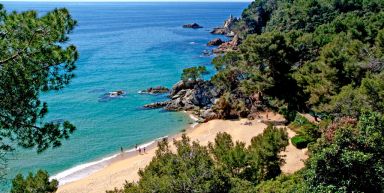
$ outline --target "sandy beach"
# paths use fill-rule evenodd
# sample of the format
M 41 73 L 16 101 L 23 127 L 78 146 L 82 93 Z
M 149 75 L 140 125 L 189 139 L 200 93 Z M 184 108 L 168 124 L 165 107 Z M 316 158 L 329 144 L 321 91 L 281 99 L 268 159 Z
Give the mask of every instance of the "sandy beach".
M 128 155 L 122 154 L 120 158 L 116 161 L 111 163 L 102 169 L 86 177 L 76 181 L 65 184 L 59 187 L 58 193 L 101 193 L 107 190 L 111 190 L 116 187 L 121 188 L 126 181 L 136 181 L 140 178 L 137 173 L 139 169 L 144 167 L 149 164 L 151 160 L 155 155 L 156 147 L 148 148 L 145 154 L 140 154 L 136 152 L 132 155 Z M 240 141 L 244 142 L 248 145 L 253 137 L 262 133 L 267 126 L 267 125 L 261 122 L 261 119 L 251 120 L 242 119 L 238 120 L 212 120 L 206 123 L 199 124 L 194 128 L 187 129 L 185 133 L 194 141 L 199 141 L 200 144 L 205 145 L 213 141 L 218 132 L 226 132 L 231 135 L 234 141 Z M 304 167 L 303 160 L 307 159 L 306 150 L 300 150 L 296 148 L 290 143 L 282 154 L 285 156 L 286 164 L 282 166 L 283 173 L 292 173 Z M 282 118 L 280 115 L 273 115 L 271 112 L 268 117 L 271 120 L 278 120 Z M 170 142 L 171 140 L 180 138 L 181 134 L 169 137 Z M 288 129 L 288 133 L 290 138 L 294 136 L 294 132 Z M 250 121 L 253 124 L 243 124 Z

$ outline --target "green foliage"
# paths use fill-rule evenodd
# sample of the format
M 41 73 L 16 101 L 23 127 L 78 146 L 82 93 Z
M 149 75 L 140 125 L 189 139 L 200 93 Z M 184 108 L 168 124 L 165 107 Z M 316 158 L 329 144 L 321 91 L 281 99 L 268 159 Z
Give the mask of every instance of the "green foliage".
M 244 101 L 242 100 L 237 99 L 231 94 L 227 92 L 222 95 L 215 104 L 214 103 L 213 109 L 219 116 L 219 117 L 227 119 L 235 119 L 241 117 L 246 117 L 247 114 L 248 116 L 249 111 Z
M 308 127 L 313 126 L 315 125 L 311 123 L 308 119 L 303 116 L 299 114 L 296 114 L 295 118 L 289 125 L 289 127 L 293 130 L 297 132 L 298 131 L 303 127 Z
M 46 122 L 44 118 L 48 111 L 48 104 L 39 100 L 39 95 L 43 92 L 54 90 L 59 90 L 69 83 L 74 76 L 73 71 L 76 68 L 75 63 L 78 58 L 78 53 L 75 46 L 66 44 L 68 39 L 68 35 L 76 25 L 76 21 L 72 19 L 67 9 L 56 9 L 40 16 L 34 11 L 28 11 L 19 13 L 15 12 L 7 13 L 1 5 L 0 8 L 0 123 L 1 149 L 7 151 L 13 148 L 7 142 L 13 141 L 12 144 L 16 144 L 25 148 L 36 148 L 39 153 L 52 146 L 56 147 L 60 145 L 62 139 L 67 139 L 75 129 L 73 125 L 67 121 L 61 122 Z
M 234 144 L 230 135 L 226 133 L 220 133 L 216 136 L 214 144 L 209 144 L 209 148 L 212 153 L 213 154 L 218 166 L 221 170 L 227 174 L 232 177 L 240 177 L 238 178 L 244 177 L 245 173 L 248 168 L 248 162 L 249 156 L 244 143 L 238 142 Z
M 279 175 L 281 172 L 280 166 L 283 162 L 282 158 L 279 154 L 279 152 L 283 151 L 288 144 L 288 135 L 285 129 L 273 127 L 272 125 L 269 125 L 266 130 L 262 134 L 255 137 L 251 140 L 251 144 L 249 149 L 251 156 L 251 167 L 250 176 L 253 181 L 259 182 L 271 179 Z
M 383 84 L 384 73 L 380 73 L 380 74 L 368 76 L 362 80 L 361 84 L 358 88 L 354 88 L 350 85 L 343 87 L 340 93 L 334 96 L 329 104 L 324 105 L 324 111 L 329 112 L 332 116 L 336 117 L 347 116 L 359 117 L 362 110 L 369 111 L 374 111 L 384 113 L 383 108 L 384 110 L 384 82 Z
M 198 79 L 201 79 L 203 74 L 209 73 L 208 72 L 205 66 L 199 66 L 197 67 L 192 67 L 184 69 L 183 70 L 181 77 L 182 80 L 187 81 L 191 80 L 194 81 Z
M 305 137 L 298 135 L 296 136 L 295 136 L 292 138 L 291 139 L 292 144 L 299 149 L 302 149 L 307 147 L 307 145 L 311 142 L 305 138 L 307 137 Z
M 384 60 L 384 1 L 376 0 L 297 0 L 293 1 L 281 0 L 256 0 L 243 12 L 242 17 L 238 22 L 235 30 L 243 40 L 239 50 L 213 59 L 218 73 L 210 80 L 225 93 L 215 105 L 215 111 L 229 116 L 239 114 L 233 105 L 238 101 L 245 101 L 247 112 L 252 112 L 259 107 L 267 107 L 278 111 L 291 121 L 290 127 L 299 134 L 292 139 L 292 143 L 299 148 L 304 148 L 310 143 L 310 159 L 302 173 L 291 176 L 281 176 L 274 180 L 264 182 L 255 189 L 248 188 L 255 192 L 383 192 L 383 155 L 382 148 L 384 102 L 383 68 Z M 264 176 L 276 176 L 278 158 L 272 156 L 268 171 L 273 175 L 264 174 L 260 168 L 260 157 L 268 160 L 259 148 L 248 148 L 250 163 L 258 163 L 246 169 L 240 169 L 241 175 L 250 181 L 259 183 L 270 178 Z M 328 119 L 316 125 L 295 113 L 304 111 L 317 113 Z M 220 153 L 234 149 L 235 143 L 223 143 L 215 154 L 217 159 L 227 160 L 226 164 L 235 165 L 228 160 L 236 160 Z M 237 182 L 243 185 L 243 180 Z M 243 187 L 249 187 L 245 182 Z M 253 139 L 253 146 L 257 140 Z M 264 149 L 269 149 L 266 144 Z
M 380 0 L 366 1 L 312 0 L 297 0 L 293 1 L 277 0 L 256 0 L 243 13 L 242 18 L 238 23 L 238 33 L 243 34 L 244 38 L 239 51 L 231 52 L 226 55 L 217 57 L 214 62 L 218 72 L 212 79 L 213 84 L 220 88 L 243 100 L 251 99 L 250 105 L 245 106 L 250 109 L 257 109 L 255 105 L 275 109 L 285 109 L 287 118 L 291 118 L 288 112 L 301 111 L 313 111 L 317 113 L 334 115 L 334 107 L 337 102 L 357 87 L 361 87 L 364 78 L 381 73 L 383 69 L 384 56 L 383 52 L 384 4 Z M 354 109 L 348 110 L 344 109 L 342 115 L 359 116 Z M 351 100 L 357 103 L 362 100 L 356 99 L 361 94 L 356 92 Z M 377 109 L 368 104 L 363 108 L 372 109 Z M 256 101 L 252 101 L 252 96 L 259 95 Z M 362 105 L 350 107 L 357 109 Z
M 265 181 L 258 185 L 255 192 L 262 193 L 299 193 L 306 192 L 304 181 L 304 180 L 301 173 L 299 172 L 294 174 L 288 175 L 281 175 L 276 178 L 271 180 Z
M 384 166 L 384 159 L 382 155 L 384 155 L 384 115 L 377 113 L 362 113 L 357 124 L 352 121 L 346 122 L 340 122 L 340 124 L 330 126 L 326 132 L 328 134 L 313 147 L 312 153 L 307 165 L 307 169 L 305 172 L 305 179 L 311 192 L 322 192 L 326 191 L 337 192 L 383 192 L 384 188 Z
M 321 133 L 318 126 L 312 123 L 306 118 L 300 114 L 296 114 L 294 121 L 290 123 L 289 127 L 297 133 L 299 135 L 297 135 L 291 139 L 292 144 L 299 149 L 306 148 L 308 144 L 314 142 L 319 138 L 321 137 Z
M 289 122 L 293 121 L 295 119 L 297 112 L 297 111 L 289 109 L 287 106 L 288 105 L 281 105 L 278 112 L 283 115 L 285 119 Z
M 56 180 L 49 180 L 49 176 L 47 172 L 40 170 L 35 174 L 31 173 L 25 178 L 24 179 L 23 175 L 19 174 L 12 180 L 12 186 L 11 193 L 55 193 L 58 188 L 58 181 Z
M 167 141 L 163 141 L 158 144 L 158 149 L 156 152 L 156 156 L 147 167 L 139 172 L 141 178 L 138 183 L 126 183 L 124 189 L 109 191 L 110 193 L 146 192 L 255 192 L 255 185 L 264 180 L 272 179 L 280 174 L 280 166 L 282 162 L 279 152 L 283 150 L 288 143 L 288 137 L 285 130 L 276 128 L 269 126 L 263 134 L 252 139 L 252 144 L 247 148 L 244 143 L 238 142 L 234 143 L 230 135 L 226 133 L 219 133 L 216 137 L 214 143 L 210 143 L 207 147 L 201 146 L 196 142 L 190 142 L 190 139 L 184 135 L 180 141 L 174 141 L 176 148 L 176 152 L 172 152 Z
M 260 34 L 263 30 L 266 25 L 267 21 L 268 21 L 273 10 L 276 9 L 276 2 L 272 0 L 255 0 L 247 7 L 249 8 L 244 9 L 242 15 L 242 19 L 237 25 L 237 30 L 238 30 L 243 33 L 241 35 L 249 34 L 253 34 L 255 33 Z
M 180 141 L 174 141 L 177 151 L 176 153 L 172 153 L 167 141 L 160 142 L 158 146 L 159 148 L 156 153 L 156 156 L 144 170 L 138 171 L 141 178 L 138 184 L 128 184 L 123 192 L 219 192 L 225 188 L 223 182 L 219 180 L 219 175 L 214 166 L 214 163 L 206 147 L 201 146 L 196 142 L 191 142 L 184 134 Z

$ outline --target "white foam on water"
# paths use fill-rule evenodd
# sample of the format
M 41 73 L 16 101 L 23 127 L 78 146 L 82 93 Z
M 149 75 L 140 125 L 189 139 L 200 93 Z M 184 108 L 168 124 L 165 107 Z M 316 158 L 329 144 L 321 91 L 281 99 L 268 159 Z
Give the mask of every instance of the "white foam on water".
M 86 177 L 100 170 L 108 165 L 108 161 L 109 161 L 118 156 L 122 153 L 118 153 L 111 156 L 106 157 L 99 160 L 86 163 L 75 166 L 71 168 L 58 173 L 57 174 L 50 177 L 50 180 L 55 179 L 59 181 L 59 185 L 63 185 L 72 182 Z M 165 137 L 161 137 L 149 142 L 138 146 L 138 148 L 142 148 L 147 147 L 164 138 L 166 138 L 169 136 L 163 136 Z M 124 153 L 128 153 L 136 151 L 136 150 L 137 149 L 134 148 L 124 151 Z
M 189 114 L 190 118 L 195 121 L 198 121 L 198 118 L 195 116 L 191 114 Z

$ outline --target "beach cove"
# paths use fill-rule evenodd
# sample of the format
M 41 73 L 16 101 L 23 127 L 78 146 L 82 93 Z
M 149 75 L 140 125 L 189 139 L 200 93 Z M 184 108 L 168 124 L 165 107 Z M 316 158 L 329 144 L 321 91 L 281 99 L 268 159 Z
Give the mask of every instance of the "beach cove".
M 22 11 L 34 9 L 43 14 L 57 7 L 66 7 L 77 21 L 78 25 L 70 36 L 70 43 L 77 45 L 80 55 L 75 72 L 76 76 L 68 87 L 58 92 L 43 93 L 41 97 L 50 106 L 46 121 L 55 121 L 70 120 L 77 128 L 73 135 L 58 148 L 48 150 L 39 155 L 35 151 L 19 149 L 11 155 L 14 161 L 10 162 L 7 179 L 11 179 L 18 173 L 26 174 L 41 169 L 47 170 L 51 176 L 63 179 L 76 173 L 77 178 L 86 176 L 101 167 L 120 152 L 120 146 L 127 150 L 132 149 L 135 144 L 145 144 L 155 139 L 168 135 L 176 134 L 193 123 L 189 116 L 180 112 L 168 112 L 161 110 L 144 110 L 142 106 L 151 102 L 162 101 L 166 99 L 166 95 L 141 95 L 137 91 L 156 86 L 163 86 L 170 87 L 179 80 L 182 70 L 187 67 L 201 65 L 205 66 L 212 72 L 206 76 L 211 76 L 213 72 L 211 63 L 212 57 L 203 55 L 203 51 L 211 48 L 206 45 L 208 41 L 219 36 L 208 33 L 212 28 L 222 25 L 224 20 L 231 14 L 238 16 L 249 3 L 79 3 L 69 2 L 65 3 L 55 2 L 5 2 L 4 5 L 8 11 Z M 109 100 L 104 98 L 105 94 L 117 90 L 124 90 L 127 94 L 123 97 Z M 200 29 L 184 29 L 181 25 L 196 22 L 205 27 Z M 3 185 L 2 190 L 8 190 L 10 183 Z M 86 167 L 97 164 L 97 167 Z
M 99 193 L 116 188 L 121 188 L 126 182 L 135 182 L 139 180 L 138 170 L 145 168 L 150 162 L 155 155 L 156 149 L 156 143 L 152 143 L 146 147 L 146 153 L 139 154 L 136 150 L 118 154 L 118 158 L 111 162 L 102 169 L 83 178 L 60 186 L 57 193 L 69 193 L 73 192 L 84 193 Z M 192 141 L 197 141 L 202 145 L 208 145 L 209 142 L 213 142 L 217 134 L 221 132 L 226 132 L 232 136 L 233 141 L 238 141 L 245 142 L 248 146 L 252 138 L 262 133 L 267 126 L 263 121 L 280 121 L 284 119 L 280 114 L 269 113 L 268 120 L 265 112 L 260 115 L 260 119 L 250 120 L 246 119 L 232 120 L 213 120 L 190 127 L 183 132 L 172 136 L 166 137 L 171 145 L 171 149 L 176 150 L 172 142 L 174 140 L 179 140 L 182 134 L 186 134 Z M 305 149 L 300 150 L 293 146 L 291 141 L 284 151 L 280 154 L 284 155 L 285 164 L 282 167 L 283 173 L 292 173 L 304 167 L 304 160 L 307 159 L 307 150 Z M 291 138 L 297 134 L 288 128 L 287 129 L 289 138 Z

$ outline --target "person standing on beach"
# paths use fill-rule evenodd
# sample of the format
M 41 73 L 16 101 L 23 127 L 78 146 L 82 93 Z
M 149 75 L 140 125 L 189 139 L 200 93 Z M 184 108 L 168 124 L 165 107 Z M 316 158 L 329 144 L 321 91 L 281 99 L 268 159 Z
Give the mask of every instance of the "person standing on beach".
M 139 146 L 138 152 L 139 150 L 139 154 L 141 154 L 141 148 Z
M 145 155 L 146 148 L 144 146 L 143 151 Z

